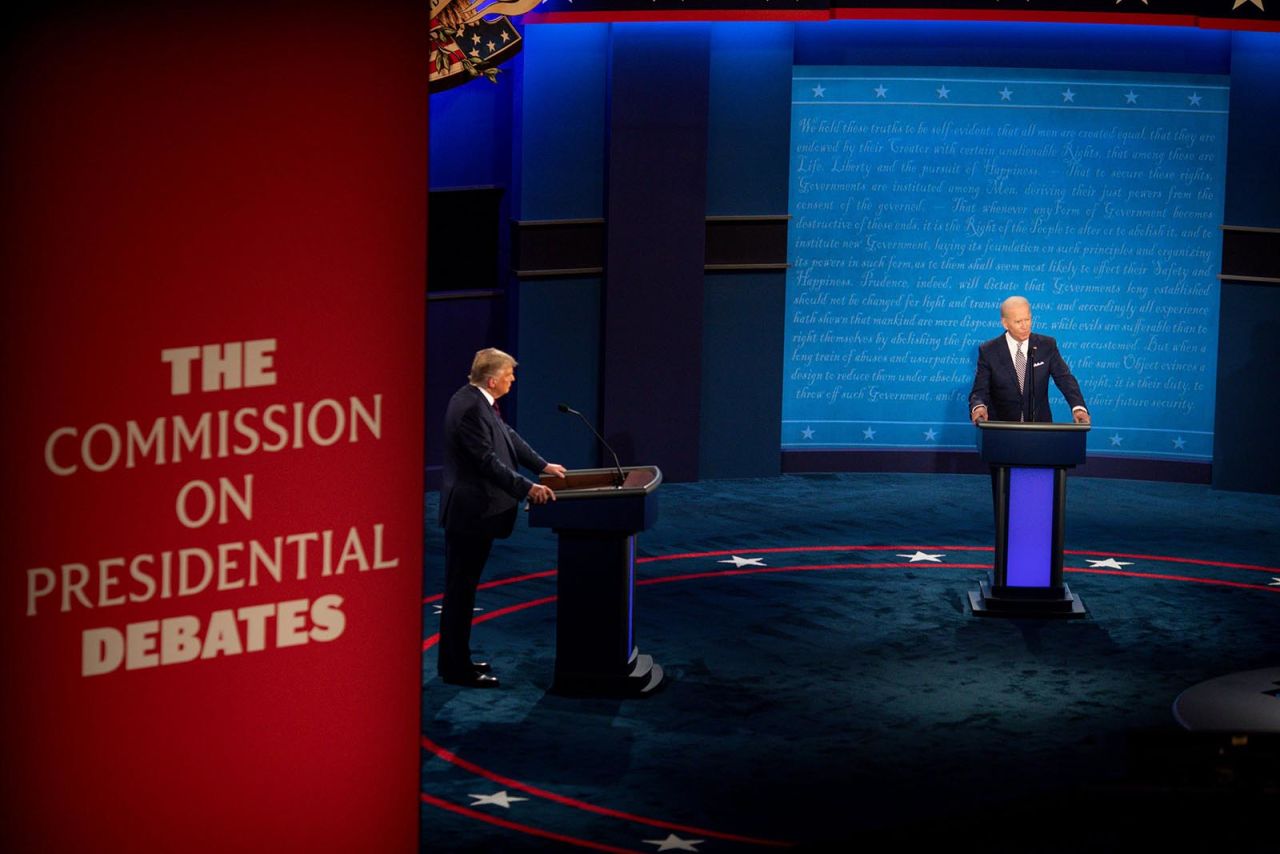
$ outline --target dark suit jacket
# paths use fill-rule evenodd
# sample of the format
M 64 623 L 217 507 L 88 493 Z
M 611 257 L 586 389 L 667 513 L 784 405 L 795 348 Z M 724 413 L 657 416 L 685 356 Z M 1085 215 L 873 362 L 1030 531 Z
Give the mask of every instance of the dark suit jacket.
M 540 473 L 548 464 L 519 435 L 497 416 L 479 388 L 467 384 L 454 394 L 447 407 L 444 423 L 445 441 L 439 521 L 444 528 L 456 533 L 497 537 L 509 536 L 514 525 L 518 503 L 528 495 L 534 483 L 517 472 L 518 464 Z
M 989 418 L 998 421 L 1032 420 L 1032 397 L 1030 392 L 1034 391 L 1035 421 L 1052 422 L 1048 394 L 1048 381 L 1051 377 L 1072 408 L 1085 405 L 1079 386 L 1066 363 L 1059 354 L 1055 339 L 1033 333 L 1029 339 L 1028 363 L 1030 376 L 1025 393 L 1019 391 L 1014 365 L 1004 334 L 979 346 L 977 370 L 969 399 L 970 411 L 979 404 L 987 405 Z

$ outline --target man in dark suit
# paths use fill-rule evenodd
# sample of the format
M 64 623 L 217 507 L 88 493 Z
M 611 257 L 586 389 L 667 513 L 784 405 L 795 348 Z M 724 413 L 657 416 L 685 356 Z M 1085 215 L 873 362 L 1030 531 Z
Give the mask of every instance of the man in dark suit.
M 980 345 L 976 373 L 969 399 L 971 420 L 976 423 L 990 419 L 1000 421 L 1052 421 L 1048 398 L 1048 378 L 1052 378 L 1072 409 L 1073 420 L 1078 423 L 1090 423 L 1090 417 L 1077 382 L 1059 353 L 1054 338 L 1031 333 L 1031 306 L 1025 298 L 1015 295 L 1001 303 L 1001 321 L 1006 333 Z
M 502 420 L 497 401 L 512 388 L 516 360 L 500 350 L 489 348 L 475 353 L 468 384 L 455 393 L 447 407 L 444 424 L 445 442 L 439 522 L 445 530 L 445 585 L 438 650 L 438 672 L 445 682 L 472 687 L 498 687 L 499 682 L 487 662 L 476 662 L 471 659 L 470 635 L 477 585 L 494 540 L 511 535 L 521 499 L 541 504 L 555 499 L 554 490 L 523 477 L 517 470 L 520 464 L 535 472 L 564 476 L 565 467 L 547 462 Z

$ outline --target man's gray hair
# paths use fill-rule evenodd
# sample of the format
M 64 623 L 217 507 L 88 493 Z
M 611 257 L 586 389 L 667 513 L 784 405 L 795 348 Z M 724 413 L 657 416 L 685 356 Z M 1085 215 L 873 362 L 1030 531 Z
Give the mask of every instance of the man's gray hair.
M 1015 295 L 1007 298 L 1000 304 L 1000 311 L 1001 317 L 1006 316 L 1012 307 L 1019 304 L 1024 305 L 1030 310 L 1030 303 L 1025 297 Z

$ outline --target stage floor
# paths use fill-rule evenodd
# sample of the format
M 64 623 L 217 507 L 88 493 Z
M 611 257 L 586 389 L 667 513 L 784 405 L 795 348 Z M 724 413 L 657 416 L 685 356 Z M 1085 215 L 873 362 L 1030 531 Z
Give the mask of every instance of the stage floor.
M 1184 732 L 1171 712 L 1179 693 L 1210 678 L 1280 665 L 1280 497 L 1211 491 L 1204 486 L 1079 478 L 1068 483 L 1066 580 L 1088 609 L 1088 619 L 1065 622 L 974 618 L 966 596 L 992 562 L 990 485 L 986 476 L 840 474 L 663 485 L 657 525 L 638 539 L 636 643 L 664 667 L 668 682 L 657 695 L 635 700 L 570 699 L 548 694 L 554 659 L 554 535 L 524 525 L 494 549 L 478 599 L 473 646 L 503 680 L 498 691 L 462 690 L 436 680 L 434 638 L 442 579 L 442 537 L 435 525 L 437 494 L 428 494 L 424 616 L 422 802 L 424 848 L 434 851 L 586 849 L 611 851 L 819 849 L 841 841 L 883 843 L 927 839 L 986 850 L 1067 850 L 1119 838 L 1189 844 L 1198 834 L 1226 834 L 1235 850 L 1250 850 L 1248 833 L 1270 829 L 1256 850 L 1274 850 L 1274 816 L 1279 805 L 1274 741 L 1256 735 L 1246 744 Z

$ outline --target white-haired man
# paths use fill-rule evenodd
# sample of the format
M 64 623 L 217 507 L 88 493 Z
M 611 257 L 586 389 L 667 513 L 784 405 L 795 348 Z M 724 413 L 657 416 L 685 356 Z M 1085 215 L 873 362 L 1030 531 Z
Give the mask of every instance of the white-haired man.
M 1071 407 L 1073 420 L 1078 423 L 1090 423 L 1090 417 L 1078 383 L 1058 351 L 1055 338 L 1031 333 L 1032 313 L 1028 300 L 1020 296 L 1011 296 L 1001 303 L 1001 321 L 1006 333 L 980 345 L 976 372 L 969 399 L 971 421 L 975 423 L 988 420 L 1052 422 L 1048 396 L 1048 381 L 1051 377 Z

